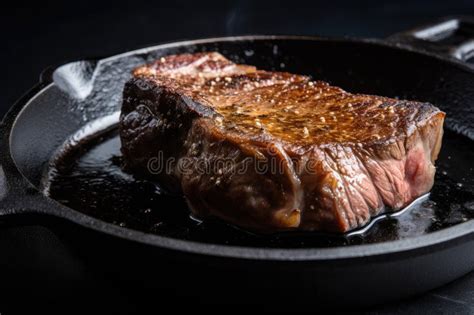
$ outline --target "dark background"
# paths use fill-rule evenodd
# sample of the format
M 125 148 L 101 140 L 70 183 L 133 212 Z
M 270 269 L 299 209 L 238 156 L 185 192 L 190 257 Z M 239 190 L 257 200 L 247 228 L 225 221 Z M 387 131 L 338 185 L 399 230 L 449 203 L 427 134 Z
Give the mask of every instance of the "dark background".
M 333 0 L 319 1 L 259 1 L 243 0 L 230 2 L 220 1 L 114 1 L 104 2 L 85 0 L 81 1 L 59 2 L 44 1 L 26 5 L 19 2 L 4 4 L 0 11 L 0 32 L 1 36 L 0 65 L 1 71 L 0 118 L 15 100 L 37 82 L 39 75 L 43 69 L 63 62 L 90 56 L 104 56 L 172 40 L 243 34 L 286 34 L 365 37 L 384 37 L 448 15 L 474 15 L 474 0 L 431 1 L 427 0 L 397 1 L 374 1 L 370 0 L 354 1 Z M 35 278 L 31 285 L 40 290 L 42 281 L 53 283 L 94 283 L 87 275 L 81 264 L 61 243 L 53 232 L 32 223 L 20 227 L 0 226 L 0 282 L 7 273 L 12 279 L 17 274 L 30 275 Z M 474 276 L 472 274 L 448 286 L 415 299 L 370 310 L 373 314 L 406 312 L 413 313 L 474 313 Z M 120 303 L 115 303 L 115 309 L 125 311 L 134 309 L 133 302 L 115 292 Z M 32 291 L 25 287 L 25 304 L 29 300 Z M 57 304 L 61 302 L 52 298 L 50 303 Z
M 0 68 L 4 74 L 0 77 L 2 89 L 0 96 L 0 115 L 25 91 L 36 82 L 41 71 L 51 65 L 88 56 L 102 56 L 171 40 L 242 34 L 288 34 L 369 37 L 385 37 L 393 33 L 448 15 L 474 15 L 474 0 L 415 0 L 409 1 L 341 0 L 311 1 L 288 0 L 260 1 L 247 0 L 233 1 L 185 1 L 181 0 L 169 1 L 100 1 L 82 0 L 58 2 L 39 1 L 23 6 L 17 1 L 9 2 L 9 7 L 1 8 L 0 29 L 2 41 L 0 52 Z

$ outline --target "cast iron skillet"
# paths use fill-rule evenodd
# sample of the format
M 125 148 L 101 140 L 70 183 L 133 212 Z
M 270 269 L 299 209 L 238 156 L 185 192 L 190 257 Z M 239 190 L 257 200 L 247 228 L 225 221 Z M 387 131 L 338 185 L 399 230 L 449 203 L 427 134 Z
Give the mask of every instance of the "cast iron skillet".
M 185 52 L 218 51 L 235 60 L 271 70 L 285 63 L 289 72 L 312 74 L 350 91 L 400 97 L 431 102 L 447 111 L 446 127 L 474 141 L 474 69 L 467 61 L 473 56 L 474 42 L 466 37 L 474 26 L 469 18 L 450 18 L 426 27 L 395 35 L 386 40 L 327 39 L 315 37 L 287 36 L 249 36 L 194 40 L 160 45 L 106 58 L 76 61 L 45 72 L 39 83 L 13 106 L 1 124 L 0 179 L 0 215 L 17 223 L 28 215 L 51 226 L 64 236 L 84 261 L 99 274 L 133 290 L 137 286 L 154 287 L 157 294 L 181 296 L 198 301 L 247 303 L 262 302 L 279 308 L 285 306 L 292 308 L 307 304 L 332 307 L 352 307 L 379 303 L 420 293 L 451 281 L 474 269 L 474 220 L 418 237 L 377 244 L 343 247 L 302 249 L 252 248 L 207 244 L 158 236 L 116 226 L 78 212 L 46 197 L 37 189 L 52 154 L 68 137 L 90 121 L 112 114 L 120 108 L 121 90 L 133 67 L 166 55 Z M 470 141 L 465 150 L 474 150 Z

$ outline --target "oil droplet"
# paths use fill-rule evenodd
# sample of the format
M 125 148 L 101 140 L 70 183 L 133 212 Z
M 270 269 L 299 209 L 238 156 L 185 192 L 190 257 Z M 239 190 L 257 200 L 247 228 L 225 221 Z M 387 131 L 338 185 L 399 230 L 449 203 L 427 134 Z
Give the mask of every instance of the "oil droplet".
M 164 226 L 164 222 L 158 222 L 154 224 L 153 225 L 151 229 L 155 231 L 157 231 Z
M 273 47 L 273 54 L 276 55 L 278 54 L 278 47 L 279 46 L 275 45 Z
M 248 57 L 252 56 L 254 55 L 254 51 L 250 49 L 248 50 L 244 50 L 244 54 Z
M 464 203 L 464 206 L 467 210 L 474 211 L 474 201 L 472 201 Z
M 458 204 L 455 203 L 450 205 L 450 210 L 454 212 L 455 211 L 457 211 L 462 207 Z

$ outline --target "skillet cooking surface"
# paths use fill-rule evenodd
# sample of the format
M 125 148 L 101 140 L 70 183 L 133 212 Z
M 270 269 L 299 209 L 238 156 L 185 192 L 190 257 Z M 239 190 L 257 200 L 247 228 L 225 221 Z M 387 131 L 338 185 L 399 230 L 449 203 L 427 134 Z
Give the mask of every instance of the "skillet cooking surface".
M 274 297 L 282 297 L 294 307 L 310 303 L 315 310 L 329 304 L 332 309 L 347 306 L 352 308 L 414 295 L 449 282 L 472 270 L 474 265 L 474 223 L 472 219 L 474 130 L 474 71 L 466 65 L 448 58 L 418 52 L 386 42 L 361 40 L 334 40 L 309 37 L 282 37 L 264 36 L 200 40 L 161 45 L 104 59 L 85 60 L 66 64 L 43 75 L 40 84 L 22 98 L 9 112 L 0 127 L 0 200 L 0 216 L 22 219 L 24 214 L 32 213 L 44 219 L 73 246 L 89 266 L 96 266 L 101 274 L 114 275 L 131 290 L 141 287 L 163 288 L 154 295 L 182 292 L 185 300 L 197 294 L 202 299 L 267 302 L 280 310 L 280 304 Z M 123 86 L 134 67 L 169 54 L 217 50 L 235 62 L 251 64 L 266 70 L 280 70 L 309 75 L 350 91 L 431 102 L 447 113 L 444 142 L 438 165 L 439 169 L 431 200 L 436 202 L 416 208 L 398 221 L 388 220 L 375 224 L 367 236 L 335 241 L 320 237 L 253 236 L 216 222 L 196 223 L 189 220 L 181 199 L 156 194 L 156 186 L 146 183 L 130 182 L 130 177 L 121 173 L 116 155 L 118 148 L 113 132 L 96 137 L 100 129 L 117 121 Z M 41 189 L 47 182 L 50 160 L 63 155 L 59 174 L 50 186 L 51 194 L 68 207 L 46 197 L 31 186 Z M 74 146 L 80 150 L 58 150 L 70 142 L 75 143 L 79 139 L 91 139 Z M 87 184 L 70 184 L 80 182 L 81 176 L 73 176 L 87 169 Z M 136 190 L 147 196 L 153 195 L 155 202 L 137 197 Z M 144 233 L 136 229 L 147 230 L 151 227 L 160 235 Z M 131 215 L 122 212 L 134 201 Z M 106 184 L 111 177 L 113 185 Z
M 55 84 L 35 103 L 47 102 L 48 107 L 54 107 L 53 117 L 45 117 L 43 112 L 35 113 L 35 127 L 27 131 L 30 145 L 39 146 L 31 140 L 45 132 L 42 128 L 55 124 L 47 132 L 54 134 L 54 143 L 45 143 L 31 152 L 37 152 L 44 162 L 35 168 L 30 161 L 24 170 L 32 182 L 41 183 L 49 189 L 51 197 L 76 210 L 121 226 L 170 237 L 201 242 L 241 246 L 286 248 L 311 247 L 326 247 L 384 242 L 422 235 L 464 222 L 474 217 L 473 176 L 472 161 L 474 157 L 472 142 L 468 136 L 472 136 L 471 121 L 466 113 L 473 99 L 468 97 L 473 88 L 467 88 L 463 70 L 456 73 L 446 63 L 436 59 L 371 43 L 342 41 L 291 39 L 287 38 L 206 42 L 200 44 L 134 52 L 98 61 L 86 61 L 67 64 L 52 73 Z M 283 233 L 267 236 L 248 233 L 214 220 L 200 223 L 188 217 L 189 211 L 181 197 L 163 194 L 157 186 L 149 182 L 136 180 L 120 171 L 119 142 L 112 130 L 108 135 L 90 136 L 88 140 L 71 150 L 71 143 L 64 140 L 79 129 L 84 130 L 105 127 L 97 124 L 98 119 L 113 115 L 120 107 L 123 84 L 129 77 L 130 70 L 139 65 L 168 54 L 199 51 L 218 51 L 236 62 L 251 64 L 263 69 L 286 71 L 310 75 L 315 79 L 324 80 L 350 91 L 431 102 L 447 112 L 446 129 L 462 131 L 466 136 L 450 131 L 444 137 L 443 146 L 439 160 L 435 186 L 429 199 L 418 203 L 403 214 L 379 220 L 365 233 L 357 233 L 349 238 L 305 233 Z M 55 154 L 52 177 L 44 176 L 44 170 L 54 151 L 63 146 L 69 147 L 67 153 Z M 16 149 L 20 160 L 31 147 L 25 145 Z M 85 135 L 75 134 L 75 141 Z
M 141 230 L 175 238 L 201 242 L 247 246 L 291 248 L 295 247 L 322 247 L 382 242 L 422 235 L 464 222 L 473 217 L 473 147 L 471 138 L 473 134 L 472 106 L 474 91 L 471 82 L 472 72 L 458 64 L 372 41 L 331 40 L 291 37 L 246 37 L 217 40 L 207 40 L 165 45 L 98 60 L 80 61 L 64 65 L 52 73 L 53 84 L 48 86 L 28 103 L 16 120 L 11 137 L 11 151 L 17 166 L 33 185 L 50 187 L 51 196 L 66 205 L 81 212 L 128 228 Z M 150 183 L 134 181 L 119 171 L 118 141 L 112 138 L 107 141 L 107 136 L 88 145 L 82 143 L 77 153 L 61 158 L 59 172 L 52 182 L 48 184 L 48 165 L 73 134 L 75 140 L 100 129 L 97 120 L 113 116 L 120 110 L 122 88 L 134 67 L 170 54 L 216 50 L 236 62 L 250 64 L 266 70 L 279 70 L 309 75 L 318 80 L 323 80 L 349 91 L 430 102 L 447 112 L 445 129 L 454 130 L 445 134 L 434 191 L 431 198 L 395 219 L 380 220 L 365 236 L 342 238 L 282 234 L 271 236 L 258 236 L 240 231 L 218 222 L 208 221 L 200 224 L 190 219 L 182 199 L 157 193 L 158 188 Z

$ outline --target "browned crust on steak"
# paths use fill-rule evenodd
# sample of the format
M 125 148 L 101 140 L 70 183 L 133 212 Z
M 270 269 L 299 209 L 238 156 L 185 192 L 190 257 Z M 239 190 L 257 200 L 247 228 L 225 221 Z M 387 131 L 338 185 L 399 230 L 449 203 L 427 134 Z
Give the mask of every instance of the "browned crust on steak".
M 183 191 L 194 213 L 201 216 L 217 216 L 238 225 L 260 230 L 279 230 L 296 229 L 344 232 L 366 224 L 371 217 L 387 209 L 398 210 L 431 189 L 435 171 L 434 162 L 440 149 L 444 114 L 431 104 L 399 100 L 370 95 L 352 94 L 321 81 L 311 81 L 308 77 L 286 73 L 261 71 L 251 66 L 234 64 L 218 53 L 200 53 L 169 56 L 153 63 L 136 69 L 131 80 L 125 85 L 120 130 L 123 156 L 128 168 L 135 172 L 164 182 L 172 190 Z M 198 171 L 199 163 L 205 161 L 215 165 L 221 160 L 230 158 L 236 166 L 246 162 L 250 163 L 244 173 L 236 174 L 225 168 L 214 167 L 204 174 Z M 150 162 L 156 158 L 159 150 L 165 159 L 174 158 L 177 163 L 167 172 L 150 174 Z M 260 162 L 281 165 L 278 171 L 255 171 Z M 180 167 L 187 162 L 187 168 Z

